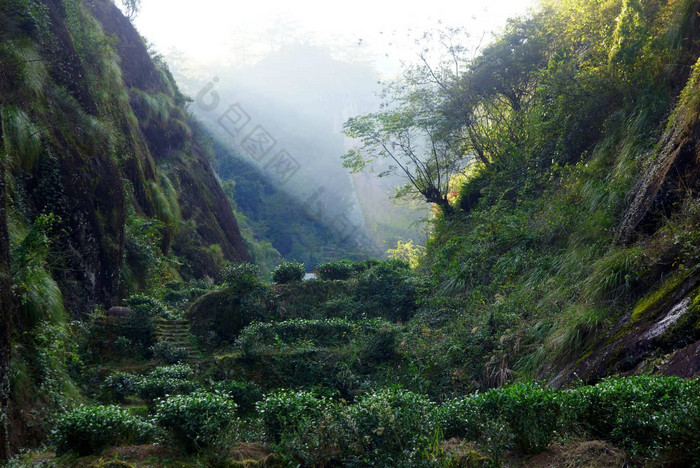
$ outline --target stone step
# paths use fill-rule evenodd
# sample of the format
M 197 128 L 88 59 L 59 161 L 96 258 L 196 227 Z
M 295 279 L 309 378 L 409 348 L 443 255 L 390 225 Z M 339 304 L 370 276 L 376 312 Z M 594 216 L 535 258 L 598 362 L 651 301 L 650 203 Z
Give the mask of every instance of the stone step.
M 186 349 L 188 356 L 185 361 L 189 363 L 197 363 L 202 361 L 202 358 L 198 351 L 190 342 L 190 329 L 188 320 L 169 320 L 158 318 L 156 321 L 156 329 L 153 336 L 158 340 L 165 341 L 176 347 Z

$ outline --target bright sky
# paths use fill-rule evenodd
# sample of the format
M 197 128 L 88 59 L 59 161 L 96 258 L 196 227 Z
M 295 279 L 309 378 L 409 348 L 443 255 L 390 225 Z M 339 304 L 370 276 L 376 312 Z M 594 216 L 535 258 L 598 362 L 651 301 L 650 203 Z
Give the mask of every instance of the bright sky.
M 182 52 L 187 59 L 207 65 L 230 63 L 249 63 L 258 59 L 266 52 L 284 43 L 299 40 L 320 45 L 326 45 L 349 57 L 374 61 L 379 68 L 387 67 L 387 53 L 390 60 L 407 59 L 414 39 L 421 33 L 438 25 L 466 28 L 473 37 L 481 38 L 483 34 L 501 28 L 507 18 L 525 13 L 535 0 L 425 0 L 421 1 L 401 0 L 357 0 L 340 2 L 309 0 L 243 0 L 235 1 L 213 0 L 142 0 L 141 10 L 135 22 L 140 32 L 163 53 Z

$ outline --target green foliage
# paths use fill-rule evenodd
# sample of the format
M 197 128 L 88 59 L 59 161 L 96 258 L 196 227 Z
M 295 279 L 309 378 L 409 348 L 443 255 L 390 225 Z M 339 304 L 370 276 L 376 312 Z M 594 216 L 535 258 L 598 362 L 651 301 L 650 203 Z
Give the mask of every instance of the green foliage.
M 696 380 L 688 380 L 672 377 L 641 376 L 628 378 L 609 378 L 594 386 L 578 388 L 570 393 L 565 400 L 564 412 L 568 424 L 581 427 L 597 437 L 607 439 L 636 453 L 647 456 L 670 455 L 677 460 L 690 460 L 698 454 L 697 440 L 690 433 L 689 427 L 696 427 L 700 413 L 700 383 Z
M 2 126 L 2 142 L 4 146 L 2 153 L 2 159 L 8 157 L 10 162 L 21 169 L 26 171 L 30 171 L 43 152 L 43 148 L 41 138 L 41 131 L 30 120 L 26 113 L 14 106 L 5 106 L 0 108 L 0 123 Z
M 155 404 L 157 400 L 172 395 L 190 394 L 199 390 L 200 386 L 196 383 L 192 381 L 178 378 L 151 376 L 150 375 L 143 378 L 138 382 L 137 388 L 138 396 L 151 405 Z
M 553 438 L 558 427 L 560 404 L 554 389 L 534 384 L 517 384 L 503 389 L 493 390 L 485 393 L 483 407 L 488 412 L 497 412 L 507 423 L 514 436 L 516 448 L 523 453 L 532 454 L 545 450 Z
M 189 380 L 194 377 L 194 371 L 188 364 L 174 364 L 173 365 L 169 365 L 157 367 L 148 374 L 150 378 L 154 378 L 158 379 L 161 378 L 170 379 Z
M 236 414 L 236 404 L 229 399 L 218 395 L 202 392 L 189 395 L 180 395 L 172 396 L 158 403 L 154 419 L 158 424 L 169 432 L 181 447 L 188 451 L 193 452 L 221 444 L 230 443 L 232 433 L 237 429 L 238 421 Z
M 189 357 L 189 353 L 188 349 L 181 347 L 175 345 L 169 341 L 165 340 L 157 340 L 155 344 L 149 349 L 156 358 L 161 360 L 167 364 L 178 364 L 185 360 Z
M 279 284 L 285 284 L 293 282 L 298 282 L 303 280 L 305 273 L 305 269 L 303 264 L 296 262 L 284 262 L 275 268 L 272 275 L 273 281 Z
M 526 454 L 538 453 L 547 448 L 559 426 L 560 402 L 556 391 L 533 384 L 517 384 L 460 399 L 449 401 L 436 410 L 434 416 L 436 421 L 441 427 L 446 437 L 458 437 L 484 443 L 495 428 L 500 432 L 507 432 L 501 440 L 506 443 L 514 442 L 519 452 Z M 507 450 L 508 444 L 499 448 L 490 447 L 499 451 Z
M 239 414 L 244 415 L 252 412 L 256 410 L 256 404 L 263 399 L 263 393 L 258 385 L 249 381 L 231 380 L 220 382 L 216 382 L 212 387 L 214 393 L 229 397 L 238 405 Z
M 51 441 L 57 452 L 61 454 L 71 451 L 81 455 L 93 454 L 108 446 L 124 444 L 144 444 L 154 441 L 156 433 L 154 426 L 146 421 L 117 406 L 82 406 L 57 417 L 51 436 Z
M 194 302 L 203 295 L 212 290 L 213 284 L 205 280 L 194 280 L 187 283 L 175 281 L 171 282 L 165 284 L 161 296 L 162 303 L 170 310 L 185 310 Z
M 141 377 L 134 374 L 122 372 L 114 372 L 103 381 L 101 388 L 101 394 L 106 400 L 121 403 L 125 402 L 127 398 L 136 394 L 141 378 Z
M 480 399 L 473 397 L 459 398 L 447 401 L 434 410 L 433 417 L 434 421 L 440 427 L 445 438 L 450 439 L 455 437 L 467 440 L 478 440 L 482 431 L 480 426 L 486 422 L 481 411 Z
M 241 330 L 253 321 L 262 319 L 262 303 L 268 295 L 268 286 L 261 282 L 243 284 L 236 283 L 218 291 L 214 291 L 204 295 L 191 306 L 187 314 L 193 334 L 206 346 L 215 347 L 225 342 L 232 343 L 236 340 Z
M 416 308 L 415 302 L 417 298 L 417 286 L 416 281 L 412 276 L 407 262 L 400 260 L 390 260 L 378 264 L 359 275 L 357 287 L 357 299 L 363 303 L 367 316 L 380 316 L 392 321 L 406 321 L 414 315 Z
M 366 332 L 359 339 L 359 356 L 362 361 L 372 363 L 377 363 L 390 360 L 396 356 L 397 352 L 397 342 L 400 329 L 392 324 L 387 323 L 383 324 L 379 321 L 373 321 L 373 327 L 367 327 Z
M 269 323 L 259 322 L 251 325 L 242 331 L 236 343 L 247 354 L 259 353 L 271 348 L 282 346 L 304 345 L 309 346 L 337 346 L 348 343 L 354 327 L 352 322 L 344 319 L 321 319 L 317 320 L 299 319 L 294 319 L 276 323 Z
M 260 285 L 262 281 L 260 268 L 254 264 L 246 262 L 241 262 L 243 263 L 232 264 L 228 266 L 222 271 L 221 276 L 224 282 L 232 286 L 235 285 L 241 288 L 251 288 Z
M 404 261 L 408 263 L 411 268 L 415 268 L 419 266 L 420 259 L 424 253 L 424 247 L 418 245 L 414 245 L 412 240 L 405 242 L 398 239 L 396 248 L 387 250 L 387 254 L 391 259 Z
M 127 217 L 125 229 L 124 250 L 122 273 L 122 278 L 129 290 L 133 292 L 145 289 L 155 284 L 160 276 L 164 274 L 165 261 L 161 249 L 164 225 L 160 220 L 154 219 L 141 218 L 131 215 Z
M 304 391 L 282 390 L 269 394 L 262 401 L 258 402 L 256 406 L 265 426 L 267 435 L 272 441 L 279 442 L 285 433 L 288 438 L 303 421 L 316 418 L 326 411 L 331 404 L 329 400 L 312 392 Z
M 13 353 L 13 360 L 18 359 L 19 368 L 24 370 L 25 388 L 15 387 L 14 390 L 18 404 L 31 405 L 36 404 L 34 399 L 39 399 L 42 403 L 44 414 L 56 412 L 63 412 L 83 400 L 73 379 L 82 369 L 82 362 L 78 350 L 79 330 L 64 323 L 60 324 L 53 324 L 46 322 L 38 324 L 33 330 L 23 333 L 22 342 L 17 344 L 20 353 Z M 44 430 L 49 428 L 41 426 Z
M 20 323 L 29 330 L 44 320 L 54 324 L 62 323 L 66 317 L 62 294 L 57 284 L 49 273 L 47 263 L 50 253 L 52 244 L 49 234 L 61 220 L 52 213 L 38 215 L 26 236 L 12 250 L 11 257 L 12 261 L 13 289 L 19 300 L 22 314 Z
M 435 429 L 431 416 L 434 405 L 424 396 L 396 388 L 388 388 L 362 397 L 356 404 L 347 407 L 345 413 L 352 435 L 349 441 L 352 457 L 362 464 L 371 464 L 375 466 L 404 466 L 415 465 L 429 448 Z
M 141 353 L 145 353 L 154 345 L 152 337 L 156 329 L 156 319 L 160 318 L 173 319 L 178 317 L 159 301 L 151 296 L 143 295 L 132 295 L 125 301 L 126 305 L 132 309 L 133 313 L 126 317 L 121 322 L 121 330 L 123 335 L 134 343 Z
M 294 348 L 309 349 L 344 346 L 353 342 L 357 342 L 363 356 L 367 358 L 376 359 L 393 356 L 396 336 L 398 332 L 397 327 L 381 319 L 377 319 L 353 321 L 339 318 L 330 319 L 295 319 L 272 323 L 258 322 L 251 325 L 242 331 L 236 343 L 246 355 L 251 355 Z
M 323 280 L 346 280 L 350 278 L 355 271 L 355 268 L 353 262 L 346 260 L 340 260 L 338 261 L 330 262 L 317 266 L 318 273 L 318 277 Z
M 159 220 L 163 222 L 172 231 L 177 230 L 182 220 L 182 216 L 180 206 L 178 200 L 178 194 L 170 179 L 164 174 L 160 174 L 160 185 L 153 181 L 149 185 L 153 194 L 153 198 L 157 216 Z

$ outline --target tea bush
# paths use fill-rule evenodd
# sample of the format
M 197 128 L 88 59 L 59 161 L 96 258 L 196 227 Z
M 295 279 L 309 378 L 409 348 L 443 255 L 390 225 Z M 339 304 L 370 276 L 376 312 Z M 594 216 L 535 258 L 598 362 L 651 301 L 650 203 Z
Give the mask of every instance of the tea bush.
M 252 412 L 256 409 L 256 403 L 263 399 L 263 394 L 259 386 L 253 382 L 233 380 L 229 381 L 217 382 L 212 386 L 214 393 L 226 396 L 232 399 L 238 406 L 238 410 L 240 414 L 246 414 Z
M 230 285 L 236 285 L 243 288 L 248 288 L 256 286 L 263 282 L 260 268 L 254 264 L 246 262 L 231 264 L 222 271 L 221 275 L 224 282 Z
M 197 391 L 200 387 L 197 383 L 187 380 L 162 377 L 146 377 L 139 382 L 137 390 L 139 397 L 151 404 L 156 400 L 170 395 L 189 394 Z
M 639 376 L 626 378 L 608 378 L 594 386 L 582 387 L 568 393 L 564 400 L 565 421 L 570 430 L 582 429 L 597 437 L 609 440 L 644 456 L 653 456 L 673 451 L 675 457 L 691 457 L 698 454 L 697 436 L 689 435 L 700 420 L 700 381 L 671 377 L 649 376 Z
M 165 284 L 164 290 L 162 294 L 162 302 L 167 306 L 176 309 L 185 310 L 195 301 L 200 297 L 208 292 L 212 289 L 213 285 L 203 280 L 196 280 L 188 283 L 178 282 L 172 282 Z
M 115 372 L 105 379 L 101 387 L 101 392 L 104 398 L 108 400 L 114 401 L 122 404 L 126 399 L 128 397 L 136 394 L 138 386 L 141 380 L 140 376 L 134 374 L 121 372 Z
M 538 453 L 548 446 L 559 428 L 560 400 L 558 392 L 554 389 L 530 383 L 523 383 L 491 390 L 459 399 L 448 401 L 435 411 L 433 416 L 442 429 L 446 438 L 457 437 L 474 441 L 484 441 L 488 427 L 500 424 L 510 433 L 510 437 L 504 437 L 503 440 L 512 440 L 519 452 L 526 454 Z M 509 447 L 502 447 L 503 451 Z
M 364 312 L 371 317 L 380 316 L 392 321 L 400 321 L 404 322 L 411 318 L 415 313 L 416 308 L 417 290 L 416 280 L 411 274 L 408 264 L 400 260 L 382 261 L 358 276 L 357 293 L 357 298 L 364 306 Z
M 236 404 L 226 397 L 204 392 L 197 392 L 190 395 L 176 395 L 160 401 L 157 406 L 154 419 L 160 426 L 168 431 L 179 445 L 188 451 L 192 452 L 230 441 L 238 423 Z
M 190 366 L 186 364 L 172 364 L 174 365 L 161 366 L 154 369 L 148 374 L 148 378 L 159 378 L 176 379 L 187 380 L 194 377 L 194 372 Z
M 272 274 L 272 278 L 275 283 L 283 284 L 302 281 L 306 273 L 306 271 L 303 264 L 296 262 L 284 262 L 276 267 Z
M 164 340 L 158 340 L 150 349 L 154 357 L 161 360 L 167 364 L 177 364 L 186 360 L 189 356 L 189 351 L 185 348 L 176 346 L 171 342 Z
M 156 299 L 152 297 L 144 295 L 132 295 L 125 301 L 127 306 L 132 309 L 133 313 L 122 320 L 122 331 L 124 336 L 135 344 L 141 352 L 145 352 L 153 345 L 152 336 L 156 329 L 155 320 L 158 317 L 169 319 L 175 319 L 180 318 L 178 314 L 169 310 L 166 306 Z
M 268 296 L 268 286 L 261 282 L 257 284 L 233 284 L 223 289 L 206 294 L 197 300 L 190 308 L 187 314 L 192 332 L 200 341 L 204 345 L 211 347 L 219 346 L 224 343 L 233 343 L 242 329 L 254 321 L 263 319 L 264 302 Z
M 261 401 L 257 403 L 257 410 L 261 417 L 270 440 L 274 442 L 280 442 L 283 434 L 287 432 L 287 437 L 291 437 L 297 430 L 300 423 L 305 420 L 312 420 L 320 416 L 333 404 L 328 398 L 308 391 L 280 390 L 280 391 L 269 394 Z
M 54 423 L 54 428 L 51 434 L 51 442 L 59 455 L 71 451 L 81 455 L 93 454 L 108 446 L 124 444 L 144 444 L 154 441 L 157 433 L 155 426 L 117 406 L 82 406 L 74 410 L 59 416 Z
M 429 450 L 436 429 L 431 416 L 435 406 L 427 397 L 397 388 L 388 388 L 362 397 L 356 404 L 347 407 L 345 412 L 351 436 L 347 443 L 350 448 L 351 458 L 356 460 L 361 464 L 370 464 L 374 466 L 413 466 L 423 457 L 423 453 Z
M 459 398 L 447 401 L 435 410 L 432 416 L 435 423 L 441 429 L 445 439 L 458 438 L 473 441 L 477 440 L 481 434 L 480 425 L 482 421 L 481 417 L 479 404 L 477 400 L 473 395 L 469 397 Z
M 556 390 L 531 383 L 523 383 L 497 389 L 483 394 L 483 399 L 487 402 L 484 406 L 488 407 L 489 413 L 498 413 L 507 423 L 514 436 L 516 447 L 521 453 L 530 454 L 538 453 L 546 448 L 554 437 L 555 432 L 559 427 L 560 401 Z M 492 394 L 495 398 L 490 401 Z
M 328 402 L 323 411 L 316 413 L 312 416 L 300 419 L 297 424 L 287 430 L 282 436 L 280 441 L 276 446 L 278 451 L 284 454 L 288 465 L 305 466 L 348 466 L 348 463 L 342 463 L 349 461 L 347 450 L 349 437 L 346 421 L 342 413 L 343 409 L 341 405 Z
M 319 278 L 323 280 L 347 280 L 356 272 L 355 263 L 348 260 L 341 260 L 330 262 L 320 265 L 317 269 Z
M 392 359 L 397 355 L 397 340 L 400 328 L 393 324 L 380 320 L 366 321 L 375 327 L 364 327 L 363 332 L 359 339 L 359 356 L 361 360 L 370 363 L 375 363 Z
M 331 319 L 320 319 L 316 320 L 296 319 L 273 323 L 258 322 L 251 325 L 242 331 L 236 344 L 247 354 L 260 353 L 275 347 L 292 345 L 302 342 L 312 346 L 336 346 L 349 343 L 355 326 L 352 322 L 344 319 L 335 318 Z

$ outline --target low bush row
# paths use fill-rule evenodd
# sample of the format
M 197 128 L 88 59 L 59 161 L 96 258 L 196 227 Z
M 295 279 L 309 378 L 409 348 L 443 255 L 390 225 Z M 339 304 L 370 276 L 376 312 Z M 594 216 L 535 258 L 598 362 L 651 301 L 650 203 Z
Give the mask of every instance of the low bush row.
M 700 380 L 644 376 L 639 377 L 606 379 L 596 385 L 560 391 L 532 383 L 517 384 L 448 401 L 438 406 L 424 396 L 396 388 L 386 389 L 360 397 L 355 404 L 346 405 L 305 392 L 284 392 L 271 395 L 258 404 L 269 435 L 280 451 L 304 465 L 319 465 L 336 463 L 381 466 L 417 466 L 434 462 L 436 457 L 448 456 L 437 447 L 441 441 L 453 438 L 474 442 L 495 461 L 507 451 L 514 450 L 522 454 L 533 454 L 543 451 L 556 437 L 581 436 L 607 440 L 644 459 L 658 459 L 681 466 L 700 459 L 700 451 L 696 431 L 700 424 Z
M 394 387 L 364 394 L 352 404 L 310 391 L 280 390 L 263 397 L 256 385 L 239 382 L 222 382 L 215 385 L 213 394 L 199 390 L 186 395 L 174 395 L 155 400 L 153 420 L 145 420 L 115 406 L 81 407 L 58 418 L 52 439 L 58 452 L 91 453 L 107 445 L 126 443 L 146 443 L 168 434 L 179 446 L 191 451 L 201 450 L 233 437 L 238 426 L 239 401 L 251 411 L 254 404 L 272 447 L 289 461 L 307 466 L 325 465 L 420 466 L 448 456 L 440 448 L 441 441 L 454 438 L 472 442 L 495 461 L 510 449 L 522 454 L 535 454 L 545 449 L 553 440 L 574 435 L 606 440 L 623 448 L 640 459 L 656 459 L 685 466 L 700 458 L 696 429 L 700 426 L 700 381 L 668 377 L 605 378 L 598 385 L 558 391 L 535 383 L 523 383 L 462 397 L 437 405 L 425 396 Z M 187 369 L 171 367 L 157 372 L 153 380 L 186 376 Z M 130 384 L 123 374 L 114 374 L 113 385 L 127 388 Z
M 249 326 L 242 331 L 236 343 L 244 353 L 249 355 L 256 354 L 285 347 L 310 347 L 317 348 L 342 346 L 361 339 L 377 335 L 389 336 L 392 342 L 399 327 L 382 319 L 374 319 L 354 321 L 338 318 L 328 319 L 296 319 L 279 322 L 258 322 Z M 375 347 L 380 346 L 386 343 L 374 343 Z
M 50 440 L 59 455 L 71 451 L 81 455 L 96 453 L 105 447 L 124 444 L 142 444 L 169 439 L 178 447 L 190 452 L 203 450 L 220 442 L 232 441 L 238 421 L 235 402 L 223 396 L 205 392 L 196 392 L 189 395 L 175 395 L 158 401 L 152 420 L 137 416 L 118 406 L 82 406 L 57 418 Z

